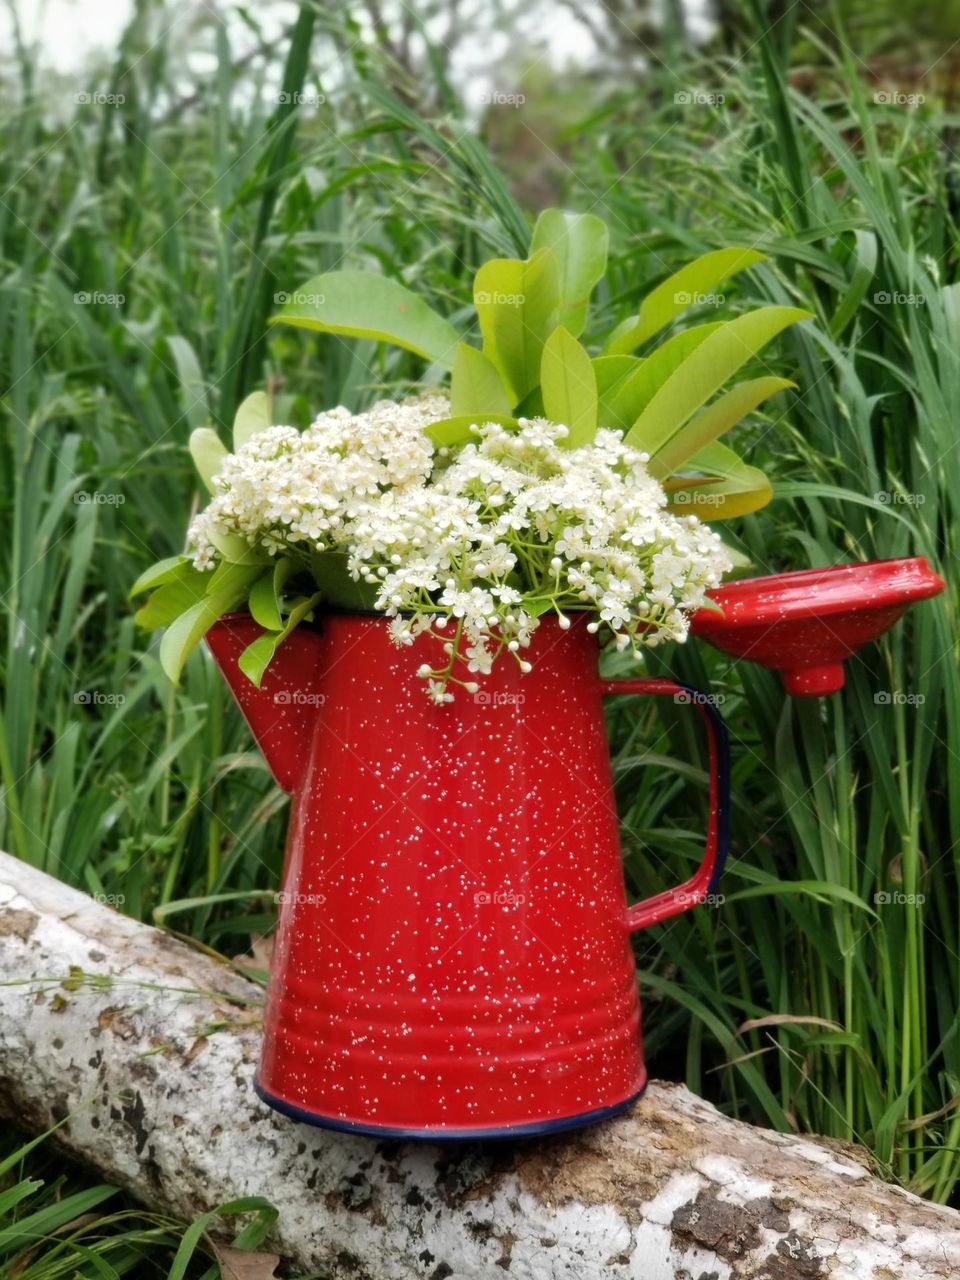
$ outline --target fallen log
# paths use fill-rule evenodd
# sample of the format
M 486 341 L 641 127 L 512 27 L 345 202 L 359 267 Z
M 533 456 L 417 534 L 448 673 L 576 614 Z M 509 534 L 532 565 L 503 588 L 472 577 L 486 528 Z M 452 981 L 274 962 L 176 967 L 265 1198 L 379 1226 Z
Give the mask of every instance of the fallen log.
M 590 1129 L 541 1141 L 443 1146 L 386 1142 L 326 1132 L 284 1119 L 261 1104 L 250 1087 L 258 1050 L 260 989 L 223 964 L 148 926 L 144 926 L 10 857 L 0 853 L 0 1113 L 37 1132 L 65 1118 L 56 1138 L 66 1150 L 153 1207 L 189 1219 L 238 1197 L 264 1195 L 280 1212 L 272 1247 L 293 1264 L 341 1280 L 440 1280 L 508 1275 L 526 1280 L 728 1280 L 734 1276 L 775 1280 L 922 1280 L 960 1276 L 960 1216 L 876 1179 L 863 1152 L 763 1130 L 727 1118 L 679 1085 L 656 1083 L 628 1114 Z

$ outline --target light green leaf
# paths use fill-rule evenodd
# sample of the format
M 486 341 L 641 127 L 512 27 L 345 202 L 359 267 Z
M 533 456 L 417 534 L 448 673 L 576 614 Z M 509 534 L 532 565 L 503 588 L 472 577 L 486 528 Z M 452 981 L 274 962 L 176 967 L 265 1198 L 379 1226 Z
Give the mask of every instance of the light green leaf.
M 634 447 L 653 453 L 671 438 L 736 372 L 788 326 L 810 317 L 810 312 L 791 307 L 771 306 L 758 309 L 721 324 L 685 359 L 648 402 L 626 436 L 626 441 Z
M 579 337 L 585 326 L 588 313 L 590 295 L 606 270 L 609 234 L 605 223 L 596 215 L 567 213 L 559 209 L 547 209 L 540 214 L 534 229 L 530 249 L 531 256 L 543 248 L 551 248 L 557 258 L 559 273 L 560 307 L 558 321 L 575 337 Z
M 136 580 L 129 591 L 128 598 L 132 598 L 144 591 L 153 589 L 184 576 L 193 568 L 192 562 L 187 556 L 179 555 L 161 560 L 144 571 Z
M 453 366 L 450 399 L 451 415 L 455 417 L 488 413 L 507 416 L 511 414 L 512 404 L 496 367 L 480 350 L 461 342 L 458 346 Z
M 282 630 L 284 623 L 280 610 L 282 589 L 285 582 L 297 568 L 296 562 L 288 556 L 276 561 L 274 566 L 264 571 L 251 588 L 248 601 L 248 606 L 253 617 L 262 626 L 269 630 Z
M 534 617 L 540 617 L 555 607 L 555 598 L 552 596 L 543 597 L 525 596 L 522 605 L 524 612 Z
M 258 546 L 252 546 L 243 536 L 211 527 L 207 532 L 207 537 L 224 561 L 233 564 L 245 565 L 266 564 L 270 562 L 271 558 L 268 553 Z
M 780 377 L 770 376 L 751 380 L 740 384 L 721 396 L 682 427 L 651 456 L 650 472 L 659 479 L 666 477 L 703 447 L 735 425 L 767 398 L 781 390 L 795 387 L 795 383 Z
M 676 514 L 687 515 L 694 514 L 706 521 L 728 519 L 751 513 L 767 505 L 773 496 L 772 485 L 762 470 L 746 464 L 730 449 L 718 441 L 713 441 L 684 464 L 684 472 L 699 472 L 703 475 L 698 478 L 692 475 L 676 476 L 665 482 L 663 488 L 673 497 L 667 508 Z
M 475 276 L 473 294 L 483 338 L 483 351 L 498 370 L 515 406 L 538 385 L 543 344 L 556 325 L 559 305 L 559 266 L 555 255 L 550 249 L 541 249 L 528 260 L 508 259 L 491 259 L 482 265 Z
M 614 356 L 599 356 L 592 359 L 597 386 L 598 396 L 601 402 L 605 399 L 614 395 L 622 385 L 643 363 L 642 358 L 629 355 L 618 355 Z
M 197 427 L 191 434 L 189 444 L 190 452 L 197 470 L 208 492 L 214 493 L 213 479 L 219 470 L 228 452 L 215 431 L 208 427 Z
M 598 405 L 596 377 L 590 356 L 584 348 L 564 326 L 558 326 L 544 344 L 541 367 L 541 384 L 545 414 L 550 421 L 566 425 L 570 433 L 564 442 L 565 447 L 573 448 L 590 443 L 596 434 Z
M 691 354 L 712 335 L 722 327 L 721 321 L 689 328 L 674 335 L 664 342 L 647 358 L 638 362 L 634 372 L 617 379 L 601 398 L 598 416 L 601 426 L 628 432 L 653 397 Z M 637 359 L 633 357 L 611 357 L 618 359 Z
M 262 566 L 250 564 L 222 562 L 211 574 L 206 574 L 207 584 L 205 593 L 208 597 L 224 593 L 242 590 L 245 597 L 262 571 Z
M 281 630 L 268 630 L 245 648 L 238 661 L 239 669 L 259 688 L 264 674 L 277 650 L 299 624 L 323 599 L 322 593 L 318 592 L 311 596 L 300 601 L 291 611 Z
M 475 441 L 479 438 L 473 428 L 491 421 L 505 426 L 519 428 L 519 423 L 515 418 L 493 414 L 468 414 L 460 416 L 442 419 L 428 425 L 424 430 L 437 448 L 444 447 L 455 448 Z
M 258 572 L 257 568 L 247 568 L 245 579 L 238 577 L 222 589 L 205 597 L 186 610 L 169 625 L 161 641 L 159 655 L 162 668 L 174 683 L 178 682 L 186 659 L 216 620 L 244 600 L 251 584 Z
M 235 452 L 257 434 L 271 425 L 271 408 L 270 399 L 265 391 L 255 391 L 245 398 L 236 411 L 233 424 L 233 448 Z
M 166 339 L 173 357 L 182 392 L 184 404 L 184 417 L 190 427 L 196 427 L 209 420 L 210 415 L 205 385 L 199 362 L 193 348 L 186 338 L 173 334 Z
M 134 615 L 135 624 L 146 631 L 168 625 L 205 596 L 207 587 L 213 575 L 208 572 L 199 572 L 190 565 L 189 570 L 158 587 Z
M 411 351 L 446 368 L 451 368 L 459 340 L 456 330 L 421 298 L 398 282 L 372 272 L 345 270 L 316 276 L 295 292 L 272 320 L 315 331 L 337 333 L 391 343 Z
M 730 248 L 710 252 L 699 257 L 669 277 L 644 298 L 637 318 L 618 327 L 608 340 L 605 350 L 607 354 L 619 354 L 632 351 L 660 331 L 691 306 L 696 305 L 718 285 L 744 269 L 765 259 L 765 255 L 753 249 Z

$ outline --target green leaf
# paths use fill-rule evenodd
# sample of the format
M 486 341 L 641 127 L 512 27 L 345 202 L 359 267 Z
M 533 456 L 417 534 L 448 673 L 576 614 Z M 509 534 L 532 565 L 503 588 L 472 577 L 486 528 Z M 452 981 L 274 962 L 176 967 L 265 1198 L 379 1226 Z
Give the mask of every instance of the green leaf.
M 556 325 L 559 305 L 559 266 L 555 255 L 550 249 L 541 249 L 528 260 L 508 259 L 492 259 L 482 265 L 475 276 L 473 296 L 483 337 L 483 352 L 499 371 L 513 404 L 517 404 L 538 385 L 543 344 Z
M 183 416 L 191 427 L 196 427 L 209 420 L 210 416 L 205 385 L 199 362 L 193 348 L 186 338 L 177 335 L 167 337 L 167 343 L 172 354 L 181 386 L 185 408 Z
M 270 555 L 260 547 L 251 545 L 243 536 L 213 528 L 209 528 L 206 536 L 224 561 L 232 564 L 247 565 L 264 565 L 271 561 Z
M 325 602 L 341 608 L 365 610 L 373 608 L 380 587 L 353 579 L 348 570 L 348 556 L 343 552 L 324 551 L 314 555 L 311 560 L 311 572 L 315 583 Z
M 450 403 L 452 417 L 490 413 L 501 415 L 510 415 L 512 406 L 497 369 L 481 351 L 464 343 L 459 343 L 452 370 Z
M 451 368 L 460 337 L 451 324 L 439 315 L 420 297 L 396 281 L 372 272 L 345 270 L 320 275 L 311 279 L 292 295 L 278 315 L 270 320 L 321 332 L 338 333 L 390 343 L 411 351 L 446 368 Z
M 830 333 L 833 338 L 839 338 L 858 311 L 868 288 L 875 274 L 878 257 L 878 244 L 876 235 L 871 231 L 855 230 L 853 234 L 855 239 L 855 247 L 851 256 L 854 268 L 848 287 L 838 303 L 830 324 Z
M 29 1246 L 48 1241 L 57 1233 L 110 1198 L 118 1194 L 116 1187 L 98 1185 L 72 1194 L 60 1196 L 32 1213 L 22 1215 L 13 1220 L 5 1219 L 6 1224 L 0 1231 L 0 1257 L 6 1258 L 14 1248 L 22 1257 Z M 4 1267 L 4 1274 L 9 1275 L 9 1271 Z
M 799 880 L 795 881 L 777 881 L 753 885 L 746 888 L 725 894 L 725 900 L 731 902 L 753 899 L 760 897 L 781 895 L 812 896 L 822 903 L 828 904 L 832 901 L 839 901 L 878 918 L 877 913 L 862 897 L 844 886 L 821 880 Z
M 694 514 L 707 521 L 732 518 L 751 513 L 767 505 L 773 496 L 772 485 L 762 470 L 746 464 L 729 448 L 715 440 L 686 462 L 683 470 L 703 472 L 703 477 L 676 476 L 663 485 L 668 494 L 675 494 L 667 508 L 676 514 Z
M 758 309 L 721 324 L 677 368 L 648 402 L 626 436 L 626 441 L 634 447 L 653 453 L 665 443 L 744 365 L 786 327 L 810 317 L 810 312 L 791 307 L 770 306 Z
M 280 610 L 282 589 L 285 582 L 297 568 L 296 562 L 288 556 L 276 561 L 274 566 L 266 570 L 254 583 L 250 591 L 248 605 L 251 614 L 259 624 L 269 630 L 282 630 L 284 623 Z
M 560 309 L 558 320 L 574 337 L 579 337 L 585 327 L 591 293 L 606 271 L 609 235 L 605 222 L 594 215 L 568 213 L 558 209 L 547 209 L 540 214 L 534 229 L 530 249 L 531 255 L 544 248 L 552 249 L 557 259 L 559 270 Z
M 539 617 L 555 607 L 555 596 L 543 597 L 525 596 L 522 603 L 523 611 L 534 617 Z
M 598 403 L 596 377 L 591 359 L 586 350 L 565 327 L 559 326 L 549 337 L 544 345 L 541 368 L 541 384 L 545 414 L 550 421 L 566 425 L 570 432 L 563 445 L 572 448 L 587 444 L 592 441 L 596 433 Z
M 600 425 L 628 432 L 653 397 L 691 354 L 723 325 L 720 321 L 689 328 L 674 335 L 663 343 L 646 359 L 639 361 L 634 357 L 607 357 L 632 360 L 637 364 L 633 372 L 617 379 L 601 398 L 598 415 Z
M 191 434 L 189 442 L 190 452 L 197 470 L 208 492 L 214 493 L 213 479 L 219 470 L 228 452 L 215 431 L 208 427 L 197 427 Z
M 207 574 L 206 596 L 219 595 L 226 591 L 243 590 L 245 596 L 262 571 L 262 566 L 228 562 L 224 561 L 219 564 L 212 574 Z
M 643 363 L 642 358 L 629 355 L 617 355 L 615 356 L 599 356 L 592 359 L 599 398 L 601 403 L 607 398 L 614 396 L 623 384 Z
M 228 612 L 245 599 L 252 583 L 259 574 L 258 567 L 227 566 L 235 572 L 219 590 L 207 595 L 170 623 L 161 641 L 159 655 L 162 669 L 174 683 L 178 682 L 186 659 L 209 629 L 223 614 Z
M 255 686 L 259 688 L 264 674 L 277 650 L 299 624 L 323 599 L 322 593 L 318 592 L 308 598 L 305 598 L 293 608 L 281 630 L 268 630 L 245 648 L 238 661 L 239 668 Z
M 257 434 L 271 425 L 271 408 L 270 399 L 265 391 L 256 391 L 247 396 L 236 411 L 233 424 L 233 450 L 237 451 Z
M 184 576 L 188 570 L 193 569 L 192 561 L 184 555 L 178 555 L 161 560 L 144 571 L 136 580 L 128 592 L 128 598 L 132 598 L 144 591 L 152 590 L 168 582 L 176 580 Z
M 796 384 L 784 378 L 771 376 L 754 379 L 740 384 L 721 396 L 682 427 L 651 456 L 650 473 L 659 479 L 670 475 L 673 471 L 702 448 L 734 426 L 768 397 L 786 388 L 794 388 Z
M 493 414 L 468 414 L 460 416 L 442 419 L 428 425 L 424 430 L 437 448 L 445 447 L 454 448 L 477 441 L 477 434 L 472 428 L 490 422 L 495 422 L 505 426 L 519 428 L 519 423 L 515 418 Z
M 632 351 L 655 335 L 691 306 L 698 305 L 698 299 L 712 291 L 717 285 L 753 264 L 765 260 L 765 255 L 753 249 L 730 248 L 710 252 L 699 257 L 670 276 L 644 298 L 637 318 L 618 327 L 608 340 L 605 351 L 610 354 L 620 354 Z
M 204 1235 L 213 1223 L 226 1216 L 237 1214 L 256 1214 L 256 1218 L 244 1228 L 234 1243 L 239 1247 L 250 1247 L 253 1241 L 262 1239 L 278 1219 L 278 1210 L 262 1197 L 252 1196 L 223 1203 L 197 1218 L 185 1229 L 168 1274 L 168 1280 L 185 1280 L 193 1257 Z
M 196 571 L 190 564 L 187 570 L 157 588 L 135 614 L 134 619 L 136 625 L 145 630 L 151 630 L 168 625 L 205 596 L 212 573 Z

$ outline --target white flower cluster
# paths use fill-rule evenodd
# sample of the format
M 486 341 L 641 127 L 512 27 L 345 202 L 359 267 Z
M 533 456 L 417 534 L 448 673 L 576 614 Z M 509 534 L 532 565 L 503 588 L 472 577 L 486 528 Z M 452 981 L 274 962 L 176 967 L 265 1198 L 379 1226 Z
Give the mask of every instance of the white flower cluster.
M 386 401 L 355 417 L 338 408 L 322 415 L 302 434 L 288 427 L 270 427 L 226 460 L 216 478 L 214 498 L 190 529 L 199 566 L 216 562 L 216 533 L 236 533 L 275 552 L 304 553 L 335 549 L 346 553 L 350 575 L 375 590 L 376 607 L 392 617 L 392 636 L 403 645 L 427 631 L 442 641 L 443 660 L 420 668 L 436 701 L 449 700 L 451 683 L 477 687 L 458 673 L 486 673 L 504 651 L 528 669 L 523 653 L 542 615 L 553 612 L 566 627 L 572 610 L 592 613 L 589 629 L 610 628 L 619 647 L 686 638 L 689 616 L 731 565 L 719 537 L 695 517 L 667 513 L 665 492 L 648 473 L 646 456 L 624 444 L 619 432 L 601 429 L 589 446 L 565 449 L 566 427 L 543 420 L 522 421 L 519 433 L 494 423 L 477 424 L 475 441 L 457 450 L 434 449 L 423 428 L 450 413 L 445 397 L 430 395 L 398 404 Z
M 273 426 L 253 436 L 236 454 L 227 455 L 215 479 L 215 498 L 190 527 L 198 568 L 211 564 L 217 552 L 209 532 L 217 530 L 235 532 L 278 553 L 291 544 L 318 551 L 340 546 L 350 540 L 349 523 L 369 504 L 385 493 L 426 482 L 433 464 L 433 447 L 423 428 L 450 412 L 447 398 L 435 394 L 397 404 L 387 400 L 356 416 L 341 406 L 322 413 L 304 433 L 288 426 Z

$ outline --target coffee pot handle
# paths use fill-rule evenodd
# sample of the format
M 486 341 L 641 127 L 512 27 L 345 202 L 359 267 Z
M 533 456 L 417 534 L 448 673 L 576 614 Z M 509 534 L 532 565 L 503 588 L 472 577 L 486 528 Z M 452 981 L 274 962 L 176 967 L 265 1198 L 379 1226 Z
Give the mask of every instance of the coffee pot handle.
M 698 707 L 708 732 L 710 768 L 710 815 L 705 856 L 697 872 L 678 887 L 661 892 L 628 908 L 627 923 L 631 931 L 639 930 L 681 913 L 700 903 L 715 890 L 726 860 L 729 844 L 731 793 L 729 735 L 725 723 L 709 696 L 694 688 L 668 679 L 652 678 L 620 678 L 601 681 L 602 694 L 670 694 L 678 701 Z

